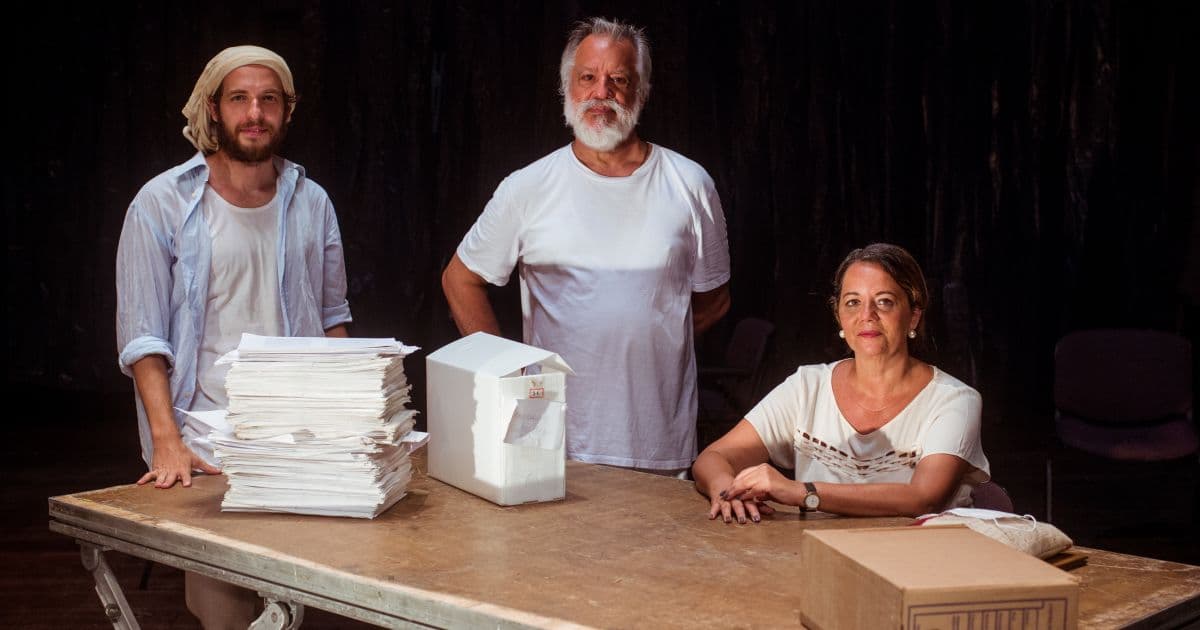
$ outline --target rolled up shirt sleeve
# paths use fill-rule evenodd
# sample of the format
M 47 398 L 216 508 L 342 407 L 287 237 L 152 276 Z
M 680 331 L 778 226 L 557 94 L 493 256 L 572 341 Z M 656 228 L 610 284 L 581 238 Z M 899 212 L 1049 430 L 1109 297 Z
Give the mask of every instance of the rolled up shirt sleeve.
M 321 311 L 322 327 L 325 331 L 337 325 L 351 323 L 352 317 L 347 297 L 347 281 L 342 240 L 335 211 L 331 202 L 326 198 L 325 207 L 325 249 L 323 259 L 324 263 L 322 289 L 322 307 Z
M 175 356 L 169 343 L 165 340 L 151 336 L 143 336 L 132 340 L 122 348 L 119 354 L 119 365 L 122 372 L 128 376 L 132 377 L 132 365 L 149 355 L 162 355 L 166 360 L 169 368 L 173 368 L 175 361 Z
M 120 369 L 125 375 L 132 376 L 132 365 L 145 356 L 156 354 L 164 355 L 170 365 L 174 364 L 175 355 L 169 340 L 171 310 L 172 272 L 171 235 L 163 226 L 162 216 L 153 200 L 143 190 L 128 209 L 118 247 L 116 266 L 116 282 L 117 294 L 116 327 Z

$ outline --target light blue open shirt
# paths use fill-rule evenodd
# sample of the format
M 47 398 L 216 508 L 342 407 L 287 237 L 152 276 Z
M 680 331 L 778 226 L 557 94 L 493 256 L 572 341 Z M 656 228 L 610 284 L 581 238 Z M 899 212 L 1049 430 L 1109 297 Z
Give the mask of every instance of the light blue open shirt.
M 116 325 L 120 369 L 132 377 L 132 364 L 149 355 L 163 355 L 168 363 L 173 408 L 191 409 L 196 387 L 198 359 L 204 328 L 212 252 L 210 231 L 200 206 L 210 169 L 199 152 L 192 159 L 153 178 L 136 195 L 127 212 L 118 249 L 116 265 L 117 306 Z M 322 336 L 327 329 L 351 321 L 341 239 L 334 209 L 324 189 L 306 177 L 303 167 L 276 156 L 277 192 L 280 201 L 277 266 L 284 331 L 286 336 Z M 148 466 L 152 463 L 153 447 L 146 411 L 139 396 L 135 395 L 142 452 Z M 175 423 L 181 427 L 184 419 L 175 411 Z

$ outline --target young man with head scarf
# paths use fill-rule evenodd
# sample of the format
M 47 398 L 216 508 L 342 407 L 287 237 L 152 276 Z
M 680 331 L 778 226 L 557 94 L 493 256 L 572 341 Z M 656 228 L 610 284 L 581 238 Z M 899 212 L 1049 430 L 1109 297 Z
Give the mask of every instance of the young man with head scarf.
M 292 75 L 285 61 L 273 52 L 254 45 L 224 49 L 207 64 L 182 112 L 188 121 L 182 134 L 198 151 L 190 160 L 153 178 L 139 191 L 127 211 L 116 260 L 117 310 L 116 324 L 120 369 L 134 379 L 140 439 L 148 471 L 139 481 L 159 487 L 190 486 L 193 472 L 219 473 L 205 425 L 180 412 L 226 408 L 225 368 L 213 365 L 216 358 L 236 347 L 242 332 L 279 336 L 344 336 L 350 319 L 341 239 L 333 206 L 324 190 L 306 176 L 303 168 L 276 155 L 297 104 Z M 188 605 L 207 627 L 247 626 L 258 602 L 253 593 L 188 573 Z

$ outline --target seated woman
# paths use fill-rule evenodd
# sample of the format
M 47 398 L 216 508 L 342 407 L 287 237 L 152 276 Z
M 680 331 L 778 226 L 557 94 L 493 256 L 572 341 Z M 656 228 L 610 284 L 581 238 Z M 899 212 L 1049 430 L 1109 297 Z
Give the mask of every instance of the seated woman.
M 900 246 L 878 243 L 851 252 L 837 269 L 831 301 L 840 332 L 854 356 L 831 364 L 802 366 L 749 412 L 732 430 L 705 449 L 692 466 L 697 489 L 712 500 L 708 518 L 757 522 L 772 511 L 766 500 L 813 510 L 855 516 L 918 515 L 971 504 L 971 488 L 990 479 L 989 465 L 980 445 L 981 397 L 972 387 L 909 355 L 909 342 L 922 334 L 929 293 L 917 261 Z M 789 480 L 768 463 L 795 470 L 795 480 Z

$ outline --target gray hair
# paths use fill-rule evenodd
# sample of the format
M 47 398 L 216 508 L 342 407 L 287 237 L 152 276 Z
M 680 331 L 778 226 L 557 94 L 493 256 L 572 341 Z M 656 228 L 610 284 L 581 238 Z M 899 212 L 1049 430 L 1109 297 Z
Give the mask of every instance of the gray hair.
M 578 48 L 584 39 L 590 35 L 604 36 L 616 41 L 626 40 L 634 44 L 636 51 L 636 65 L 637 81 L 636 94 L 639 104 L 644 104 L 650 92 L 652 69 L 649 43 L 643 28 L 616 20 L 610 20 L 599 17 L 592 17 L 578 22 L 569 34 L 562 56 L 560 66 L 560 93 L 565 99 L 568 95 L 573 67 Z

